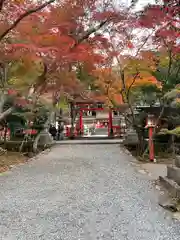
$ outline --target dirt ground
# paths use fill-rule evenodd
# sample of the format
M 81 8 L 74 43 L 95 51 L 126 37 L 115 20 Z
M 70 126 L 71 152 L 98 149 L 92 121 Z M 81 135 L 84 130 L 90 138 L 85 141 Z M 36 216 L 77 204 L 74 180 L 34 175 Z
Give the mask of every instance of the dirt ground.
M 28 157 L 25 156 L 17 152 L 8 152 L 10 151 L 7 152 L 2 155 L 0 155 L 0 173 L 4 172 L 10 169 L 15 165 L 26 162 L 28 158 Z

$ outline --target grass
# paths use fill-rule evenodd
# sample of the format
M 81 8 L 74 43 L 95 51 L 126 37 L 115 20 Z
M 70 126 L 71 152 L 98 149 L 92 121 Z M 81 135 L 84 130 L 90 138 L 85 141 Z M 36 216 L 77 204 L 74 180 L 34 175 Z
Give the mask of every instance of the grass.
M 159 163 L 172 164 L 173 160 L 173 156 L 171 152 L 169 152 L 167 148 L 165 151 L 165 148 L 161 148 L 159 145 L 155 150 L 155 158 L 158 164 Z M 143 158 L 141 156 L 137 156 L 137 151 L 135 146 L 126 146 L 126 147 L 137 160 L 141 162 L 149 162 L 149 155 L 150 154 L 146 153 Z

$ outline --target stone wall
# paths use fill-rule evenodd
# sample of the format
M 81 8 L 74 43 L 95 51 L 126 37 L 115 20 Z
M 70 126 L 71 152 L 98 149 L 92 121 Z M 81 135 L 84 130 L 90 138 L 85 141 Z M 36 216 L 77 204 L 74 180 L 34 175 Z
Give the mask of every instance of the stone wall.
M 179 198 L 180 200 L 180 156 L 177 156 L 174 162 L 174 164 L 167 166 L 167 176 L 165 177 L 160 176 L 159 178 L 161 183 L 167 188 L 172 196 L 172 197 Z

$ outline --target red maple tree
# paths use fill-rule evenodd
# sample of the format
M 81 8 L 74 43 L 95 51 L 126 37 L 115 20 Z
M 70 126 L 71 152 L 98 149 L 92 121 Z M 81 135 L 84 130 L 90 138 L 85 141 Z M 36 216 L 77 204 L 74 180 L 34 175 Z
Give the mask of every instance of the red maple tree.
M 179 15 L 179 1 L 177 0 L 163 0 L 162 4 L 158 4 L 150 5 L 146 7 L 142 14 L 140 14 L 139 22 L 141 27 L 154 29 L 154 40 L 157 47 L 161 49 L 162 48 L 167 48 L 165 49 L 171 48 L 174 52 L 178 53 L 180 50 L 180 46 L 178 40 L 180 35 L 179 34 L 179 28 L 180 24 Z
M 0 44 L 1 60 L 28 58 L 32 57 L 32 62 L 38 58 L 42 59 L 44 70 L 42 74 L 37 80 L 36 88 L 43 85 L 40 92 L 45 91 L 49 86 L 53 86 L 57 92 L 62 86 L 69 91 L 71 91 L 80 85 L 76 78 L 75 74 L 78 64 L 84 65 L 89 73 L 97 67 L 100 68 L 102 65 L 108 67 L 113 65 L 114 58 L 120 59 L 121 53 L 125 49 L 133 50 L 137 47 L 133 40 L 135 33 L 132 31 L 137 28 L 148 28 L 157 27 L 156 35 L 156 44 L 163 35 L 165 30 L 168 35 L 168 41 L 174 43 L 177 39 L 177 33 L 175 29 L 177 22 L 177 1 L 172 0 L 170 5 L 164 0 L 164 5 L 152 5 L 147 7 L 139 17 L 127 9 L 122 10 L 114 7 L 111 1 L 105 1 L 102 8 L 98 0 L 67 0 L 62 3 L 50 4 L 55 1 L 52 0 L 42 3 L 31 2 L 27 0 L 21 1 L 13 0 L 12 2 L 0 0 L 0 11 L 2 16 L 0 22 Z M 116 41 L 115 47 L 112 43 Z M 173 30 L 169 26 L 174 26 Z M 146 38 L 142 44 L 147 41 Z M 176 43 L 172 46 L 176 47 Z M 170 31 L 173 31 L 172 35 Z
M 110 2 L 108 4 L 106 8 L 102 10 L 97 8 L 98 0 L 78 0 L 75 5 L 73 0 L 68 0 L 60 4 L 49 5 L 52 1 L 47 2 L 37 7 L 35 7 L 27 1 L 20 3 L 14 0 L 11 5 L 3 1 L 2 8 L 2 34 L 0 30 L 1 57 L 3 60 L 10 59 L 32 58 L 32 62 L 40 57 L 42 59 L 44 66 L 44 73 L 39 79 L 41 83 L 45 78 L 46 73 L 46 80 L 51 81 L 56 71 L 56 77 L 62 71 L 72 71 L 72 68 L 81 63 L 85 64 L 88 71 L 93 68 L 94 64 L 99 64 L 103 61 L 103 56 L 97 52 L 106 45 L 108 41 L 99 31 L 109 24 L 113 24 L 118 18 L 122 19 L 123 14 L 113 9 Z M 10 21 L 11 18 L 11 23 L 6 26 L 3 24 Z M 61 86 L 63 82 L 61 78 L 59 85 Z M 28 7 L 31 10 L 25 11 Z M 47 4 L 48 8 L 44 9 Z

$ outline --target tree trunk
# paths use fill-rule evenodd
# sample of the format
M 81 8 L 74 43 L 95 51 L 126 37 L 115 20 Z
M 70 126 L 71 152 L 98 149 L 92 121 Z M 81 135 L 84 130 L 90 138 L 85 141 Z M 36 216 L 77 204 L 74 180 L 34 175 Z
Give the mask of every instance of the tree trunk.
M 75 138 L 75 134 L 74 133 L 75 127 L 74 127 L 77 114 L 77 112 L 76 111 L 73 103 L 71 103 L 70 107 L 71 111 L 70 116 L 71 114 L 71 122 L 70 135 L 70 139 L 74 139 Z
M 145 148 L 145 144 L 144 135 L 142 129 L 138 128 L 140 127 L 135 127 L 135 128 L 138 138 L 137 152 L 137 156 L 142 156 L 143 153 Z
M 74 139 L 75 135 L 74 137 L 74 128 L 75 118 L 74 114 L 75 116 L 74 105 L 75 104 L 71 103 L 70 108 L 71 113 L 70 111 L 71 119 L 71 123 L 70 134 L 70 138 L 73 139 Z
M 4 136 L 4 146 L 6 146 L 7 137 L 7 133 L 8 127 L 6 123 L 5 127 Z

